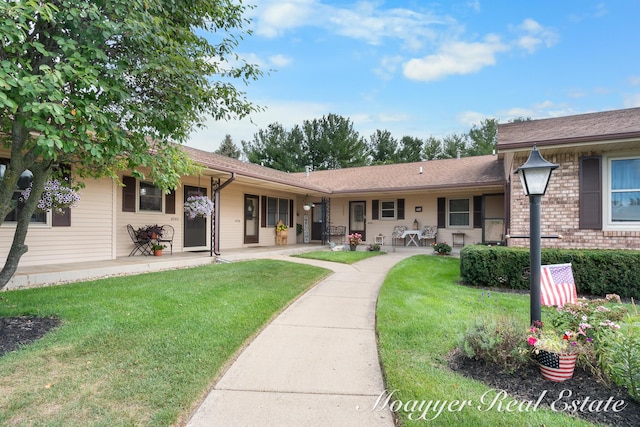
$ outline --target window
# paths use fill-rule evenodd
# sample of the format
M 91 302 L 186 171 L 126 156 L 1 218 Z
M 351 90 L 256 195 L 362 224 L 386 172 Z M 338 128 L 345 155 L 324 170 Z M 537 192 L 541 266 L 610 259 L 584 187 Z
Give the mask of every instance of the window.
M 467 198 L 464 199 L 449 199 L 449 226 L 455 227 L 456 226 L 470 226 L 470 200 Z
M 383 219 L 396 219 L 396 202 L 394 201 L 381 201 L 380 204 L 380 218 Z
M 289 225 L 289 199 L 283 199 L 277 198 L 267 197 L 267 227 L 275 227 L 278 221 L 282 221 L 285 225 Z
M 13 208 L 3 220 L 7 222 L 17 222 L 19 212 L 25 204 L 20 199 L 22 191 L 29 187 L 33 179 L 33 175 L 31 171 L 27 170 L 22 174 L 18 180 L 16 189 L 14 191 L 11 202 L 10 202 Z M 46 224 L 47 220 L 47 213 L 36 210 L 32 216 L 30 222 L 33 223 L 41 223 Z M 2 180 L 8 166 L 9 160 L 5 159 L 0 159 L 0 180 Z
M 615 224 L 622 224 L 632 222 L 640 222 L 640 158 L 626 158 L 624 159 L 611 159 L 609 164 L 610 174 L 609 193 L 610 191 L 609 209 L 610 223 Z
M 153 211 L 162 212 L 162 200 L 163 198 L 162 191 L 157 187 L 151 183 L 141 181 L 139 185 L 139 211 Z

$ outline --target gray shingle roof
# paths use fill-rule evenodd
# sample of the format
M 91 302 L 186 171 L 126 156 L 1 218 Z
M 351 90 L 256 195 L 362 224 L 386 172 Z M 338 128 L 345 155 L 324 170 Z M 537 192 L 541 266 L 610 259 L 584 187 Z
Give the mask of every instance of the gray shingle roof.
M 626 109 L 577 115 L 505 124 L 498 125 L 498 150 L 503 149 L 529 147 L 535 144 L 542 146 L 547 145 L 565 144 L 595 141 L 606 141 L 627 138 L 640 138 L 640 108 Z

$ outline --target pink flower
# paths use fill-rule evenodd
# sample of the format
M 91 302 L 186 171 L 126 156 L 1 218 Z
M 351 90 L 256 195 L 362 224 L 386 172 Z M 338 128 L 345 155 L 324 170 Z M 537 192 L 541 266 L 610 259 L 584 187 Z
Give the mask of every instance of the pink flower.
M 537 341 L 537 340 L 535 337 L 531 337 L 531 335 L 528 339 L 528 343 L 533 346 Z

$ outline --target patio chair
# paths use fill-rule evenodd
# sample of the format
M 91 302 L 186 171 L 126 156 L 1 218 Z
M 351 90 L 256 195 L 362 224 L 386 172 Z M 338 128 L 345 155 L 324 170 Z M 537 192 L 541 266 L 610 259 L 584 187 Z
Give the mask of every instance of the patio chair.
M 432 240 L 435 244 L 437 237 L 437 230 L 438 232 L 437 226 L 424 226 L 420 238 L 421 243 L 423 246 L 426 245 L 426 240 Z
M 143 255 L 147 256 L 151 254 L 151 239 L 147 237 L 142 238 L 138 236 L 132 225 L 128 224 L 127 227 L 128 232 L 131 239 L 134 244 L 134 247 L 128 256 L 132 256 L 139 252 Z
M 403 237 L 403 233 L 407 230 L 407 226 L 395 226 L 391 237 L 392 239 L 392 246 L 395 246 L 395 243 L 396 239 L 401 239 L 405 240 L 405 237 Z
M 163 225 L 162 228 L 163 229 L 162 236 L 157 239 L 157 243 L 161 245 L 164 244 L 169 244 L 170 248 L 170 252 L 172 255 L 172 250 L 174 234 L 174 230 L 173 226 L 169 225 Z

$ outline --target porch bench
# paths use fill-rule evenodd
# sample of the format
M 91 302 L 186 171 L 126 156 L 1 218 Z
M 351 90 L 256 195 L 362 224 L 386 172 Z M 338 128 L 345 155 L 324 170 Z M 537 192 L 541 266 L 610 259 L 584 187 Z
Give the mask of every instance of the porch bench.
M 333 242 L 333 237 L 339 237 L 341 245 L 342 243 L 343 245 L 346 234 L 346 226 L 330 226 L 329 229 L 329 240 Z

